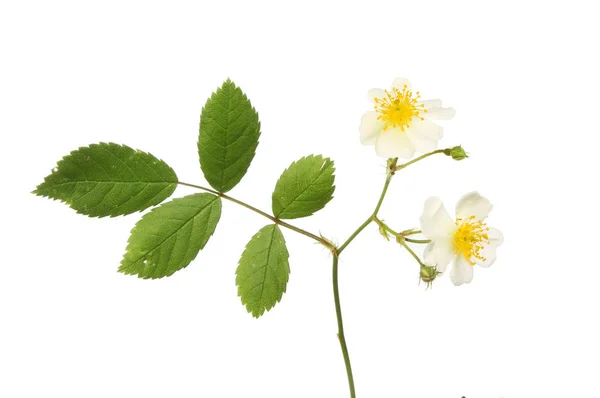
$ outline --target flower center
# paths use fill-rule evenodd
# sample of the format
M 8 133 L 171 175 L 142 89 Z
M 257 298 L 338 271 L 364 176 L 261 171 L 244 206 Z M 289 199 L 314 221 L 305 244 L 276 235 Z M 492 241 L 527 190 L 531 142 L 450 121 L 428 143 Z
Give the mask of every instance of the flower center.
M 386 96 L 382 98 L 374 98 L 375 105 L 375 109 L 378 114 L 377 119 L 385 122 L 383 129 L 384 131 L 391 127 L 399 127 L 403 131 L 410 127 L 410 123 L 414 117 L 419 117 L 422 121 L 424 118 L 419 116 L 421 112 L 425 113 L 424 104 L 417 103 L 420 97 L 419 91 L 413 98 L 413 92 L 408 90 L 408 86 L 404 85 L 403 89 L 392 88 L 391 92 L 385 89 Z
M 487 259 L 480 254 L 485 245 L 490 243 L 488 233 L 489 229 L 486 224 L 479 220 L 475 220 L 475 216 L 471 216 L 464 219 L 459 218 L 455 221 L 458 228 L 454 235 L 453 241 L 455 253 L 460 254 L 472 265 L 475 265 L 475 261 L 472 260 L 473 257 L 480 260 L 484 261 Z

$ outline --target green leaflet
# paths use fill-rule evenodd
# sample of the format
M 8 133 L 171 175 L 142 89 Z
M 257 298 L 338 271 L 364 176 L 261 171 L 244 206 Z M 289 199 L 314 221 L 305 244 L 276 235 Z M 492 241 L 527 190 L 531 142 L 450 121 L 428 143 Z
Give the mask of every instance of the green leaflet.
M 59 200 L 67 204 L 79 213 L 94 217 L 116 216 L 130 214 L 158 204 L 170 196 L 177 186 L 177 175 L 166 163 L 150 154 L 122 145 L 111 143 L 98 143 L 75 150 L 58 162 L 57 166 L 32 193 L 37 195 Z
M 216 190 L 220 192 L 226 192 L 232 189 L 246 173 L 255 154 L 260 134 L 260 124 L 257 113 L 241 89 L 228 79 L 207 101 L 201 112 L 198 148 L 201 168 L 209 184 Z
M 281 219 L 291 219 L 309 216 L 321 209 L 333 198 L 334 187 L 334 173 L 335 169 L 332 161 L 328 158 L 324 158 L 320 155 L 310 155 L 292 163 L 289 168 L 284 171 L 276 184 L 272 197 L 272 208 L 274 216 Z
M 188 265 L 205 245 L 215 229 L 221 215 L 221 200 L 217 196 L 206 193 L 199 193 L 175 199 L 156 208 L 144 215 L 131 232 L 126 251 L 118 271 L 128 274 L 136 274 L 142 278 L 159 278 L 170 275 Z
M 281 298 L 286 289 L 290 271 L 288 260 L 289 256 L 283 235 L 277 225 L 267 225 L 258 231 L 248 243 L 239 261 L 239 265 L 236 271 L 236 284 L 238 288 L 238 294 L 241 298 L 242 304 L 246 305 L 247 311 L 257 318 L 264 314 L 265 310 L 270 310 Z

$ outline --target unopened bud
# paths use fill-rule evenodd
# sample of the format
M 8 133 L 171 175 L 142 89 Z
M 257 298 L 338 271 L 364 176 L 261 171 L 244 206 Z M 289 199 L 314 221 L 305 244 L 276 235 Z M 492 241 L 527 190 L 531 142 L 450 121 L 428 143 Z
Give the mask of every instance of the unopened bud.
M 455 147 L 447 149 L 444 150 L 444 154 L 448 156 L 450 156 L 455 160 L 462 160 L 466 158 L 468 158 L 468 156 L 462 147 L 463 146 L 455 146 Z
M 435 267 L 424 265 L 422 265 L 420 269 L 420 279 L 427 284 L 428 288 L 432 283 L 440 273 Z

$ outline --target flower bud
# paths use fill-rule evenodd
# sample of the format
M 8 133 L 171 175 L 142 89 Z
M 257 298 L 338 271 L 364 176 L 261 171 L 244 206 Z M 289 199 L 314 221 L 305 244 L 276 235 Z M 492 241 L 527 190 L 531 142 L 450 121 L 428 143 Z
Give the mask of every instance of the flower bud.
M 437 271 L 436 267 L 434 267 L 426 265 L 422 265 L 420 269 L 420 279 L 427 284 L 428 288 L 432 283 L 440 273 L 440 272 Z
M 455 146 L 455 147 L 447 149 L 444 150 L 444 154 L 448 156 L 450 156 L 455 160 L 462 160 L 468 157 L 468 156 L 462 147 L 463 146 Z

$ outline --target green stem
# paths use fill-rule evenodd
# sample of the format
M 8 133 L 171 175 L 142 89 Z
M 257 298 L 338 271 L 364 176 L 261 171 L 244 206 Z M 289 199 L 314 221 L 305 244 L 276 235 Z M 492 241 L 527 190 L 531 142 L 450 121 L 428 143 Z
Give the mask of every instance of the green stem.
M 373 221 L 373 217 L 371 215 L 355 232 L 339 247 L 337 251 L 338 255 L 348 246 L 361 231 Z
M 225 199 L 242 206 L 250 210 L 267 218 L 275 223 L 313 239 L 319 242 L 333 252 L 337 249 L 334 245 L 325 239 L 300 228 L 296 227 L 277 218 L 246 203 L 229 196 L 225 194 L 209 188 L 183 182 L 177 182 L 181 185 L 195 188 L 209 192 Z
M 388 172 L 385 183 L 378 201 L 376 206 L 372 214 L 363 222 L 337 250 L 338 255 L 355 239 L 357 235 L 376 218 L 384 199 L 386 194 L 392 178 L 395 172 L 394 170 L 396 166 L 397 158 L 392 159 L 388 160 Z
M 376 219 L 386 194 L 392 178 L 396 164 L 397 158 L 388 160 L 388 172 L 383 189 L 374 211 L 350 236 L 337 250 L 337 252 L 333 252 L 333 283 L 334 297 L 338 328 L 338 338 L 340 342 L 346 368 L 351 397 L 356 398 L 353 375 L 351 365 L 347 344 L 345 339 L 338 284 L 338 264 L 339 256 L 343 251 L 370 223 Z
M 404 240 L 411 243 L 422 244 L 426 244 L 431 242 L 431 240 L 425 239 L 418 239 L 404 238 Z
M 386 194 L 392 178 L 393 174 L 389 173 L 387 177 L 381 194 L 378 202 L 374 211 L 372 215 L 372 218 L 377 216 L 383 202 L 384 198 Z
M 380 219 L 377 217 L 375 217 L 374 220 L 376 223 L 386 231 L 393 235 L 393 236 L 397 238 L 397 237 L 402 234 L 395 231 L 392 229 Z
M 343 322 L 340 301 L 338 283 L 338 262 L 339 258 L 338 255 L 334 254 L 333 259 L 333 265 L 332 269 L 333 275 L 333 285 L 334 297 L 338 329 L 338 338 L 340 342 L 345 364 L 351 397 L 352 398 L 356 397 L 354 382 L 350 359 L 348 350 L 344 334 Z
M 431 240 L 420 240 L 408 238 L 405 237 L 405 234 L 414 234 L 422 232 L 420 231 L 409 230 L 407 233 L 406 231 L 399 233 L 390 228 L 390 227 L 377 217 L 374 217 L 374 221 L 381 227 L 386 231 L 391 234 L 395 237 L 397 242 L 403 246 L 415 259 L 420 265 L 424 265 L 420 259 L 412 249 L 407 245 L 405 241 L 416 243 L 429 243 Z
M 405 248 L 412 256 L 421 266 L 425 266 L 424 265 L 418 256 L 404 241 L 404 239 L 397 239 L 397 242 Z
M 425 239 L 414 239 L 405 237 L 408 235 L 412 235 L 422 232 L 420 231 L 412 230 L 404 231 L 399 233 L 390 228 L 390 227 L 381 220 L 378 217 L 373 220 L 386 231 L 398 239 L 398 237 L 408 242 L 420 244 L 426 244 L 431 242 L 431 240 Z
M 445 149 L 440 149 L 428 153 L 418 157 L 408 162 L 395 167 L 394 171 L 398 171 L 408 166 L 432 155 L 440 153 L 444 153 Z
M 377 217 L 374 217 L 373 221 L 386 231 L 393 235 L 393 236 L 398 237 L 398 236 L 403 237 L 420 233 L 421 231 L 413 229 L 407 230 L 405 230 L 401 232 L 397 232 L 390 227 L 382 220 Z M 410 239 L 410 241 L 420 242 L 418 240 L 414 239 Z M 427 241 L 423 243 L 429 243 L 429 240 L 427 240 Z

